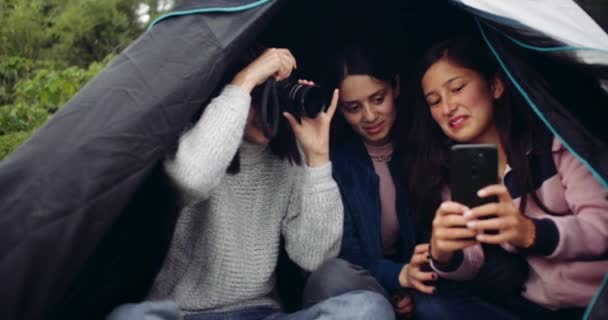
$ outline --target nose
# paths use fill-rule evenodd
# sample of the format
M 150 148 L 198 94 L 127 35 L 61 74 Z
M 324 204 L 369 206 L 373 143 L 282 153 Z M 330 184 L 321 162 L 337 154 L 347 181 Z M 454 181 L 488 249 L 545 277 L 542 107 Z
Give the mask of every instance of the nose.
M 376 117 L 376 115 L 375 113 L 369 105 L 365 105 L 363 108 L 363 113 L 364 121 L 369 122 L 374 122 Z
M 442 112 L 444 116 L 450 116 L 454 113 L 457 108 L 455 103 L 449 99 L 443 99 L 442 102 L 441 109 L 442 107 Z

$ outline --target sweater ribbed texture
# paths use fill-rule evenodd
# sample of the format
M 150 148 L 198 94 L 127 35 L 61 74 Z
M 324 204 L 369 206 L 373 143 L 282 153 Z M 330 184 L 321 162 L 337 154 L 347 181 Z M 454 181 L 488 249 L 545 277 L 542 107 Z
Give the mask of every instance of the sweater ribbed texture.
M 281 234 L 285 239 L 287 252 L 294 261 L 306 270 L 314 270 L 325 260 L 338 254 L 342 233 L 343 210 L 339 191 L 331 175 L 331 164 L 316 168 L 290 165 L 288 161 L 278 159 L 267 147 L 248 143 L 242 141 L 250 100 L 249 96 L 238 87 L 229 85 L 206 109 L 198 123 L 182 136 L 175 158 L 167 161 L 166 168 L 175 183 L 184 193 L 184 207 L 178 219 L 168 254 L 149 295 L 149 299 L 174 299 L 185 312 L 208 310 L 231 310 L 254 306 L 279 307 L 272 297 Z M 234 176 L 224 173 L 238 148 L 241 161 L 240 172 Z

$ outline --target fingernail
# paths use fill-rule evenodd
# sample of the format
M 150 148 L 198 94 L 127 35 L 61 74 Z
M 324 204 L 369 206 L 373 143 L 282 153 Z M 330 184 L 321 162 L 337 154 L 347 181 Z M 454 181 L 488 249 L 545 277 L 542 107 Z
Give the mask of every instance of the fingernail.
M 469 228 L 474 228 L 476 224 L 476 222 L 474 221 L 470 221 L 466 223 L 466 226 Z
M 478 241 L 482 241 L 484 240 L 484 236 L 482 234 L 478 234 L 476 237 L 477 242 Z
M 472 210 L 469 209 L 465 211 L 463 215 L 464 217 L 469 218 L 473 214 Z
M 479 197 L 482 197 L 486 195 L 486 191 L 483 189 L 482 189 L 478 191 L 477 194 Z

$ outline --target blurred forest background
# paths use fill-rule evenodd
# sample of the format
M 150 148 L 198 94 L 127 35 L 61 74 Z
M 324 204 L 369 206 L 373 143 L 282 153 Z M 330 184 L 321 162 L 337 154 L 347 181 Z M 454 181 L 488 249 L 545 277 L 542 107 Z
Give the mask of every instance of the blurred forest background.
M 62 106 L 90 79 L 145 30 L 150 21 L 173 7 L 175 0 L 0 0 L 0 160 L 17 147 Z

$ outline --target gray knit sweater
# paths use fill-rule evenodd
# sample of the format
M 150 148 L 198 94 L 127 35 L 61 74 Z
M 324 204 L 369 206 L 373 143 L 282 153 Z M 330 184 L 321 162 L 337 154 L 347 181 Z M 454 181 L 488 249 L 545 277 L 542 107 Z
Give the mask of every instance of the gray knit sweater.
M 279 306 L 272 296 L 281 234 L 285 238 L 287 251 L 292 260 L 308 271 L 315 269 L 325 260 L 338 254 L 342 233 L 343 208 L 338 188 L 331 175 L 331 164 L 316 168 L 291 165 L 285 160 L 279 160 L 267 147 L 243 142 L 242 138 L 250 104 L 250 96 L 237 86 L 227 85 L 221 94 L 210 103 L 196 125 L 182 136 L 175 158 L 167 161 L 165 168 L 185 197 L 184 208 L 180 214 L 168 254 L 149 295 L 149 299 L 174 299 L 186 313 L 212 309 L 229 310 L 252 306 Z M 240 154 L 241 163 L 240 174 L 226 175 L 226 169 L 238 149 Z

